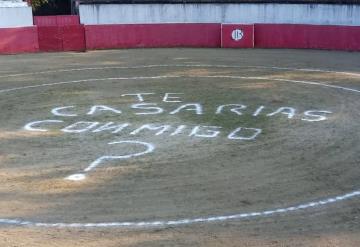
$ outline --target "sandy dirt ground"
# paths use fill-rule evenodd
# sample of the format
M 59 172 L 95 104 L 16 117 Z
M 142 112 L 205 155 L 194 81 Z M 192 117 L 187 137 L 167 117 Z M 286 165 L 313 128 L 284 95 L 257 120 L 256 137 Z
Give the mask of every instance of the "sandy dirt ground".
M 296 50 L 170 49 L 140 49 L 97 51 L 82 53 L 59 53 L 0 56 L 0 246 L 343 246 L 360 246 L 360 184 L 359 180 L 360 148 L 360 57 L 358 53 Z M 85 179 L 78 181 L 64 179 L 78 173 L 85 174 Z M 83 171 L 101 157 L 106 157 L 88 171 Z M 119 224 L 130 221 L 129 226 L 112 226 L 107 223 Z M 142 153 L 145 149 L 148 153 L 130 158 L 125 155 Z M 123 141 L 136 141 L 142 143 L 120 143 Z M 130 94 L 145 93 L 139 96 Z

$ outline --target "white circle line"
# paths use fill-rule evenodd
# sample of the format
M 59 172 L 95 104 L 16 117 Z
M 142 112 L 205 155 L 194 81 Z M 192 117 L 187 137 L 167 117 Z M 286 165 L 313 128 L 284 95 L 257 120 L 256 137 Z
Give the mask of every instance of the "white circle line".
M 202 223 L 217 222 L 230 220 L 251 218 L 263 216 L 263 217 L 278 214 L 283 214 L 289 212 L 298 211 L 330 204 L 349 199 L 360 195 L 360 191 L 356 190 L 346 194 L 298 205 L 285 208 L 277 208 L 270 210 L 229 215 L 200 218 L 181 219 L 168 221 L 154 221 L 132 222 L 115 222 L 93 223 L 46 223 L 26 221 L 19 219 L 0 219 L 0 225 L 32 226 L 39 227 L 64 227 L 69 228 L 110 227 L 137 228 L 156 227 L 177 226 L 187 224 Z M 50 83 L 0 90 L 0 93 L 15 91 L 24 89 L 50 86 L 75 83 L 94 81 L 119 80 L 128 80 L 132 79 L 136 80 L 149 79 L 183 78 L 189 77 L 198 78 L 227 78 L 242 79 L 265 80 L 270 80 L 288 82 L 298 83 L 321 86 L 349 91 L 353 92 L 360 93 L 360 90 L 339 86 L 326 84 L 318 82 L 292 80 L 279 78 L 259 77 L 229 76 L 155 76 L 151 77 L 124 77 L 112 78 L 90 79 L 72 81 L 64 82 Z
M 205 217 L 206 218 L 195 218 L 181 219 L 166 221 L 151 221 L 129 222 L 114 222 L 92 223 L 49 223 L 26 221 L 18 219 L 0 219 L 0 225 L 32 226 L 36 227 L 59 228 L 92 228 L 97 227 L 108 228 L 112 227 L 129 228 L 163 227 L 172 226 L 176 226 L 188 224 L 202 223 L 219 222 L 231 220 L 247 219 L 257 217 L 263 217 L 291 212 L 308 209 L 330 204 L 333 204 L 337 202 L 347 200 L 360 195 L 360 191 L 354 191 L 349 193 L 334 197 L 328 198 L 321 200 L 284 208 L 279 208 L 263 211 L 243 213 L 229 215 Z
M 285 67 L 269 66 L 261 66 L 255 65 L 251 66 L 229 65 L 221 65 L 199 64 L 191 64 L 193 65 L 185 64 L 176 64 L 170 65 L 172 64 L 164 65 L 154 64 L 152 65 L 126 66 L 116 66 L 94 67 L 77 68 L 69 69 L 64 69 L 44 71 L 33 72 L 4 75 L 0 75 L 0 78 L 15 77 L 32 75 L 45 74 L 57 73 L 62 72 L 74 72 L 92 70 L 118 69 L 137 69 L 150 68 L 154 68 L 165 67 L 163 68 L 172 67 L 198 67 L 221 68 L 250 68 L 265 69 L 284 70 L 288 70 L 308 72 L 334 73 L 339 74 L 351 76 L 360 77 L 360 73 L 339 71 L 331 70 L 318 69 L 302 68 Z
M 283 82 L 302 83 L 300 84 L 316 85 L 331 88 L 360 93 L 360 90 L 355 89 L 336 85 L 332 85 L 314 81 L 293 80 L 280 78 L 263 77 L 235 76 L 224 76 L 220 75 L 218 76 L 161 76 L 139 77 L 125 77 L 103 78 L 95 78 L 79 80 L 50 83 L 39 84 L 35 85 L 5 89 L 0 90 L 0 94 L 1 93 L 16 91 L 26 89 L 45 87 L 58 85 L 71 84 L 89 82 L 99 81 L 118 80 L 134 80 L 155 79 L 181 78 L 225 78 L 238 79 L 261 80 L 269 80 Z

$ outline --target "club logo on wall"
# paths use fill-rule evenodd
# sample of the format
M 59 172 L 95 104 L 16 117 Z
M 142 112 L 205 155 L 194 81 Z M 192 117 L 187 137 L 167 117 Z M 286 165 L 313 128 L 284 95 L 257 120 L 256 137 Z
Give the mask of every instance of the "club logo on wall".
M 238 41 L 242 39 L 244 35 L 243 31 L 240 29 L 234 29 L 231 34 L 231 36 L 234 41 Z

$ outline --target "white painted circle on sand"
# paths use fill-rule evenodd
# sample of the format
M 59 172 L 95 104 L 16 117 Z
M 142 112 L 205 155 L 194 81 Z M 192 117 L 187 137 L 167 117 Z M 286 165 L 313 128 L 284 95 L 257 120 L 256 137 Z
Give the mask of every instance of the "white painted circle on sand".
M 85 179 L 86 177 L 86 175 L 84 174 L 78 173 L 80 174 L 74 174 L 69 176 L 64 179 L 68 180 L 75 181 L 80 181 Z
M 192 218 L 168 220 L 128 222 L 113 222 L 91 223 L 48 223 L 27 221 L 19 219 L 0 219 L 0 225 L 32 226 L 39 227 L 56 227 L 79 228 L 105 228 L 110 227 L 133 228 L 159 227 L 174 226 L 189 224 L 202 223 L 219 222 L 231 220 L 247 219 L 257 217 L 264 217 L 274 215 L 281 214 L 318 207 L 339 202 L 360 196 L 360 190 L 356 190 L 345 194 L 310 202 L 282 208 L 277 208 L 254 212 L 230 214 L 219 216 L 215 216 L 199 218 Z M 50 83 L 21 87 L 0 90 L 0 93 L 3 93 L 27 89 L 42 87 L 49 87 L 58 85 L 80 83 L 100 81 L 119 80 L 131 80 L 158 79 L 198 77 L 199 78 L 230 78 L 239 79 L 262 80 L 269 80 L 281 82 L 289 82 L 299 84 L 304 84 L 325 87 L 355 93 L 360 93 L 360 90 L 341 86 L 312 81 L 294 80 L 281 78 L 261 77 L 233 76 L 155 76 L 151 77 L 124 77 L 112 78 L 90 79 Z M 144 65 L 146 66 L 122 67 L 112 67 L 90 68 L 64 70 L 18 74 L 12 76 L 19 76 L 35 74 L 41 74 L 71 71 L 114 69 L 154 68 L 159 67 L 193 67 L 210 67 L 233 68 L 242 66 L 212 65 Z M 296 68 L 293 70 L 304 71 L 324 72 L 326 73 L 330 72 L 335 73 L 345 74 L 358 77 L 360 74 L 356 73 L 315 69 L 302 69 Z M 68 177 L 69 180 L 84 180 L 85 174 L 74 174 Z M 260 66 L 243 66 L 246 67 L 252 67 L 285 70 L 291 70 L 291 68 L 272 67 Z M 1 77 L 11 77 L 11 75 Z

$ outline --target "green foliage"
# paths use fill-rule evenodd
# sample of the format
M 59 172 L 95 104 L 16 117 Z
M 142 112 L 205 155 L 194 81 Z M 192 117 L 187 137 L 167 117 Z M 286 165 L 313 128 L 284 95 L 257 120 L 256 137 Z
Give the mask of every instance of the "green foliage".
M 47 4 L 49 0 L 32 0 L 32 7 L 34 10 L 45 4 Z

